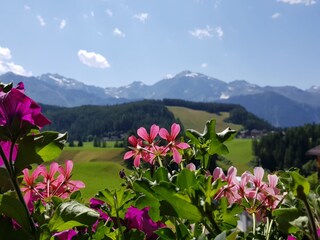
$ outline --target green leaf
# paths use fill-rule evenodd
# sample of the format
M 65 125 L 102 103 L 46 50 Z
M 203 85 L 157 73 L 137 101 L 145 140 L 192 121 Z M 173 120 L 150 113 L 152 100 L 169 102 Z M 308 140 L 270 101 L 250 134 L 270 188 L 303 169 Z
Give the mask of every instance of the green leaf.
M 190 220 L 191 221 L 199 221 L 203 218 L 198 208 L 185 199 L 185 196 L 178 194 L 175 190 L 175 186 L 172 184 L 164 182 L 161 182 L 160 184 L 153 187 L 152 188 L 161 201 L 161 207 L 160 211 L 166 215 L 173 216 Z
M 112 191 L 111 191 L 107 189 L 104 190 L 99 192 L 98 197 L 100 199 L 104 201 L 110 206 L 111 210 L 111 217 L 117 217 L 117 211 L 120 217 L 120 218 L 124 218 L 126 211 L 130 204 L 130 200 L 132 200 L 134 196 L 134 194 L 129 190 L 123 188 L 119 188 Z
M 279 208 L 281 209 L 276 209 L 272 211 L 272 214 L 275 218 L 278 225 L 278 229 L 282 232 L 286 234 L 290 233 L 294 233 L 298 231 L 299 229 L 291 224 L 290 222 L 292 222 L 300 217 L 304 215 L 301 211 L 296 208 Z
M 30 235 L 21 228 L 17 230 L 14 230 L 11 219 L 8 218 L 0 215 L 0 239 L 16 240 L 29 239 L 30 239 Z
M 180 189 L 182 191 L 186 189 L 193 188 L 197 188 L 197 181 L 195 176 L 195 172 L 187 169 L 184 169 L 178 174 L 177 179 L 177 185 Z
M 156 222 L 160 220 L 161 219 L 160 214 L 160 205 L 159 200 L 156 196 L 155 192 L 152 190 L 148 180 L 144 178 L 140 179 L 142 180 L 138 180 L 133 183 L 133 189 L 137 192 L 143 193 L 143 195 L 138 198 L 135 203 L 135 206 L 140 209 L 144 208 L 145 207 L 150 207 L 149 211 L 149 215 L 152 219 L 152 220 Z
M 239 205 L 237 204 L 233 204 L 230 208 L 229 206 L 228 199 L 224 197 L 219 200 L 218 210 L 214 211 L 215 217 L 215 219 L 219 219 L 219 223 L 218 223 L 221 230 L 229 230 L 236 227 L 237 225 L 237 220 L 239 220 L 239 219 L 238 215 L 243 212 L 243 208 Z
M 0 193 L 4 193 L 8 191 L 8 190 L 12 190 L 13 189 L 12 184 L 10 180 L 10 177 L 6 169 L 6 168 L 1 167 L 3 168 L 0 168 Z
M 161 228 L 155 231 L 155 232 L 160 238 L 158 239 L 165 240 L 170 240 L 175 239 L 175 235 L 173 231 L 169 228 Z
M 289 172 L 292 178 L 292 182 L 291 182 L 290 186 L 294 195 L 300 198 L 303 196 L 300 196 L 304 193 L 306 195 L 308 195 L 310 190 L 310 185 L 306 178 L 301 175 L 297 172 L 293 171 L 294 172 Z
M 29 220 L 24 207 L 23 206 L 20 201 L 13 197 L 12 196 L 0 194 L 0 213 L 4 214 L 18 222 L 21 227 L 27 232 L 30 232 L 30 227 Z
M 74 227 L 89 225 L 94 223 L 99 217 L 99 213 L 75 201 L 69 201 L 71 202 L 66 202 L 61 204 L 56 210 L 53 216 L 49 222 L 48 226 L 51 232 L 57 232 L 66 230 L 70 229 Z
M 25 168 L 34 163 L 40 164 L 43 162 L 51 161 L 59 156 L 65 144 L 67 137 L 67 133 L 61 134 L 57 132 L 43 132 L 38 134 L 31 134 L 26 136 L 21 140 L 19 142 L 19 149 L 17 157 L 15 163 L 16 172 L 19 173 Z
M 155 179 L 157 182 L 164 181 L 168 182 L 169 180 L 168 176 L 168 172 L 166 168 L 162 167 L 160 167 L 156 170 L 155 175 Z

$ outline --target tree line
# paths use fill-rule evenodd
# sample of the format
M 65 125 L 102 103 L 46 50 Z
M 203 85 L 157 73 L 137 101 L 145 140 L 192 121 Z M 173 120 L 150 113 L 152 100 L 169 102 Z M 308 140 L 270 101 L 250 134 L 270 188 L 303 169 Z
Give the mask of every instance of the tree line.
M 287 128 L 281 131 L 273 132 L 256 140 L 253 141 L 253 152 L 256 157 L 257 163 L 263 167 L 273 171 L 281 169 L 288 169 L 292 167 L 297 167 L 303 170 L 308 175 L 313 169 L 309 161 L 316 157 L 306 155 L 306 152 L 313 147 L 320 145 L 320 125 L 314 124 L 308 124 L 304 126 L 300 127 Z

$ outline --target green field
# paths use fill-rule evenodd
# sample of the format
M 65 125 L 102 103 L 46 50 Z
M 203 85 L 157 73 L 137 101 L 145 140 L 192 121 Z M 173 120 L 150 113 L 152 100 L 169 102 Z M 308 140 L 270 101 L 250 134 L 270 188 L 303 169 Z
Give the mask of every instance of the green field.
M 82 190 L 83 195 L 86 200 L 90 197 L 94 196 L 98 191 L 107 188 L 111 189 L 119 186 L 123 181 L 119 176 L 119 171 L 125 168 L 122 161 L 123 148 L 113 148 L 115 142 L 107 142 L 107 148 L 98 148 L 94 147 L 92 142 L 85 142 L 83 147 L 66 147 L 63 151 L 61 155 L 56 161 L 62 163 L 66 160 L 71 159 L 74 163 L 73 180 L 81 180 L 86 184 L 86 188 Z M 216 131 L 218 132 L 223 130 L 228 127 L 239 131 L 242 127 L 241 125 L 226 123 L 223 121 L 228 117 L 228 113 L 214 114 L 203 111 L 194 110 L 182 107 L 168 107 L 174 114 L 177 119 L 178 117 L 186 129 L 194 129 L 200 132 L 203 131 L 206 121 L 213 119 L 216 119 Z M 235 139 L 227 143 L 230 153 L 224 157 L 233 163 L 231 164 L 238 168 L 238 175 L 241 175 L 244 171 L 252 169 L 248 164 L 253 159 L 251 148 L 251 139 Z M 230 166 L 222 164 L 221 166 L 226 168 Z M 128 173 L 131 171 L 127 170 L 125 171 Z
M 255 157 L 252 155 L 252 139 L 233 139 L 232 141 L 226 142 L 226 144 L 229 150 L 229 154 L 225 155 L 224 157 L 231 161 L 233 166 L 235 166 L 238 170 L 238 175 L 240 176 L 244 171 L 248 170 L 252 171 L 252 168 L 253 167 L 249 166 L 250 161 Z
M 205 111 L 195 110 L 188 108 L 182 107 L 168 106 L 168 109 L 174 114 L 175 118 L 179 118 L 183 125 L 184 125 L 185 129 L 194 129 L 200 132 L 204 132 L 203 131 L 206 121 L 213 119 L 216 119 L 216 128 L 217 132 L 223 131 L 225 128 L 229 127 L 235 130 L 239 130 L 243 128 L 243 126 L 235 124 L 229 123 L 224 122 L 225 119 L 229 117 L 229 113 L 224 113 L 226 112 L 219 114 L 209 113 Z
M 111 189 L 118 187 L 123 181 L 119 176 L 119 171 L 125 168 L 123 164 L 122 156 L 123 148 L 94 148 L 92 143 L 84 143 L 84 147 L 66 147 L 56 161 L 62 164 L 68 159 L 73 160 L 74 164 L 73 176 L 72 180 L 80 180 L 84 182 L 87 187 L 81 191 L 84 198 L 88 200 L 88 198 L 94 196 L 98 191 L 107 188 Z M 131 171 L 127 170 L 125 171 L 128 173 Z

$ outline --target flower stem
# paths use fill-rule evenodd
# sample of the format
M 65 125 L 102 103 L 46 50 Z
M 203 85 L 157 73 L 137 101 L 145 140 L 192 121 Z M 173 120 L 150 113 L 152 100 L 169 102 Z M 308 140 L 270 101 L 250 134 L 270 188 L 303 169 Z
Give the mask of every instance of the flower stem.
M 32 234 L 34 234 L 36 233 L 36 229 L 35 224 L 31 216 L 20 189 L 12 163 L 10 164 L 9 161 L 11 162 L 12 162 L 12 151 L 10 151 L 10 160 L 8 161 L 7 157 L 5 155 L 3 150 L 1 146 L 0 147 L 0 154 L 2 158 L 6 168 L 9 174 L 11 183 L 15 190 L 19 200 L 23 206 L 23 207 L 28 218 L 30 227 Z M 11 145 L 11 150 L 13 149 Z M 11 144 L 14 145 L 14 143 Z
M 256 217 L 255 213 L 252 213 L 253 223 L 253 234 L 255 237 L 256 232 L 255 234 L 256 228 Z

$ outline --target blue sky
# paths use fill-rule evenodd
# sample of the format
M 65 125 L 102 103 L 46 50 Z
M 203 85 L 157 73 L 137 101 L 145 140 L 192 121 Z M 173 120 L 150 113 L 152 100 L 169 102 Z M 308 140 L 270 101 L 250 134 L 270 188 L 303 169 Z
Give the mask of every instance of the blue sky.
M 0 6 L 0 74 L 11 70 L 20 74 L 38 76 L 45 73 L 56 73 L 79 80 L 87 84 L 108 87 L 126 85 L 134 81 L 141 81 L 147 84 L 152 84 L 164 78 L 172 76 L 184 70 L 202 73 L 227 82 L 240 79 L 263 86 L 268 85 L 276 86 L 291 85 L 306 89 L 313 85 L 320 85 L 320 1 L 316 0 L 54 0 L 20 0 L 18 1 L 1 1 Z

